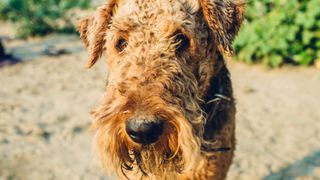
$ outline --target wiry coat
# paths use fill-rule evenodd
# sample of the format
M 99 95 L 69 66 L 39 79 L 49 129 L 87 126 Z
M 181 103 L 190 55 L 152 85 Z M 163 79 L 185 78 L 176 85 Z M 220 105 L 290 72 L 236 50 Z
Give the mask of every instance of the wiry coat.
M 82 39 L 89 52 L 89 59 L 86 66 L 91 67 L 105 52 L 109 71 L 106 92 L 101 104 L 94 112 L 93 128 L 95 132 L 95 142 L 103 167 L 113 170 L 122 178 L 137 179 L 224 179 L 231 163 L 235 146 L 235 107 L 229 75 L 222 54 L 232 54 L 231 44 L 243 19 L 244 3 L 239 1 L 193 0 L 109 0 L 106 4 L 99 8 L 95 14 L 82 20 L 78 27 Z M 133 142 L 128 136 L 125 130 L 125 121 L 137 114 L 150 117 L 159 117 L 165 120 L 164 132 L 155 144 L 144 146 Z M 218 108 L 210 102 L 217 93 L 229 97 L 230 101 L 223 102 Z M 230 151 L 215 151 L 215 148 L 228 147 Z

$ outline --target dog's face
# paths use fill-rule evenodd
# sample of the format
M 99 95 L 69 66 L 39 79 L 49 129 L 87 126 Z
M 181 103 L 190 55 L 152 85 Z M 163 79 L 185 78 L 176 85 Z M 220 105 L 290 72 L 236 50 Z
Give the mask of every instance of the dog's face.
M 96 132 L 96 141 L 97 149 L 104 166 L 108 167 L 111 163 L 117 171 L 125 174 L 136 171 L 146 174 L 164 174 L 164 172 L 180 172 L 191 170 L 200 159 L 200 150 L 205 120 L 201 107 L 202 99 L 206 92 L 215 69 L 216 57 L 219 53 L 230 52 L 230 45 L 242 20 L 243 4 L 239 4 L 229 1 L 217 3 L 213 1 L 180 0 L 176 1 L 166 0 L 109 0 L 107 4 L 98 9 L 96 14 L 81 21 L 78 28 L 82 39 L 89 51 L 90 55 L 87 67 L 91 67 L 104 52 L 105 52 L 109 71 L 105 97 L 99 108 L 93 113 L 95 118 L 93 125 Z

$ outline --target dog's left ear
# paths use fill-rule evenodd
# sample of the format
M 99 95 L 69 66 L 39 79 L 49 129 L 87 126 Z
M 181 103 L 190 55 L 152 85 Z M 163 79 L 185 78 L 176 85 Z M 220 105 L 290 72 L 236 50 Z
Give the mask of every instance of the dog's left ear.
M 232 45 L 232 41 L 233 41 L 239 29 L 244 17 L 245 8 L 245 4 L 244 0 L 201 0 L 201 5 L 204 18 L 212 33 L 212 35 L 217 46 L 219 51 L 223 54 L 229 54 L 229 55 L 233 53 Z
M 89 52 L 89 58 L 86 65 L 84 66 L 87 68 L 91 68 L 96 62 L 100 57 L 102 54 L 105 43 L 105 35 L 112 16 L 114 12 L 115 7 L 117 4 L 117 0 L 108 0 L 108 3 L 107 3 L 99 8 L 93 16 L 90 16 L 85 18 L 80 21 L 77 27 L 78 32 L 80 33 L 80 37 L 82 41 L 86 47 Z

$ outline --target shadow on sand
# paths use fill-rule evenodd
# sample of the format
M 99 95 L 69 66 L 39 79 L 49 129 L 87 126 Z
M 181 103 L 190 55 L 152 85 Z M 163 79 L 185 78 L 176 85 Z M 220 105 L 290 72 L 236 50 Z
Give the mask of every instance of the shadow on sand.
M 10 54 L 7 54 L 5 51 L 5 49 L 2 42 L 2 40 L 0 37 L 0 67 L 6 66 L 8 65 L 12 65 L 17 63 L 21 61 L 19 59 L 14 57 Z
M 320 167 L 320 151 L 317 151 L 313 153 L 299 160 L 298 160 L 292 164 L 276 172 L 274 172 L 267 176 L 262 179 L 265 180 L 293 180 L 299 177 L 309 175 L 315 168 Z
M 5 42 L 14 41 L 19 41 L 16 39 L 12 39 L 5 37 L 0 37 L 0 67 L 17 64 L 17 63 L 26 61 L 36 59 L 42 56 L 48 56 L 55 57 L 67 54 L 75 53 L 83 51 L 83 47 L 79 40 L 77 36 L 73 35 L 53 34 L 42 38 L 41 40 L 25 41 L 25 43 L 13 46 L 8 47 L 5 46 Z

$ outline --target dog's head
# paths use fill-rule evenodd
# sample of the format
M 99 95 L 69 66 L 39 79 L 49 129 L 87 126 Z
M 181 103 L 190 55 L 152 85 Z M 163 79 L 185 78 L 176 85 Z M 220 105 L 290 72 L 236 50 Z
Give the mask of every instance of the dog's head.
M 201 107 L 202 99 L 208 90 L 211 78 L 224 63 L 217 57 L 221 54 L 231 53 L 231 44 L 243 19 L 244 3 L 238 1 L 226 0 L 222 1 L 212 0 L 108 0 L 108 3 L 99 8 L 94 15 L 81 21 L 78 27 L 82 39 L 89 52 L 88 68 L 94 65 L 101 55 L 105 52 L 109 71 L 108 83 L 103 101 L 93 114 L 95 118 L 93 125 L 96 132 L 96 143 L 99 154 L 104 166 L 108 168 L 112 164 L 119 173 L 127 174 L 131 171 L 139 171 L 143 174 L 162 174 L 166 172 L 177 172 L 188 171 L 194 168 L 200 158 L 200 147 L 204 130 L 205 119 Z

